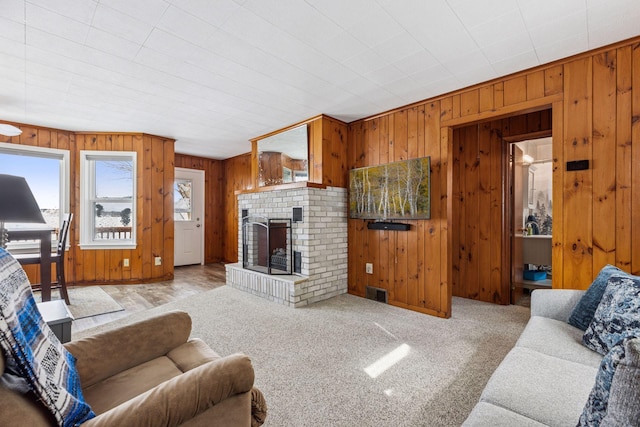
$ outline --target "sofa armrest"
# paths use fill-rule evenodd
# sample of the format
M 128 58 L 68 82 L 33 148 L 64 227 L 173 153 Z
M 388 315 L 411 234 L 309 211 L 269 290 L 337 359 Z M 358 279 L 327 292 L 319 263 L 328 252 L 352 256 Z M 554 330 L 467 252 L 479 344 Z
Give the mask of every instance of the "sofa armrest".
M 82 424 L 83 427 L 138 426 L 178 426 L 226 399 L 235 395 L 251 391 L 254 380 L 254 371 L 250 360 L 246 355 L 237 354 L 212 361 L 171 379 L 136 397 Z M 247 411 L 251 410 L 250 406 L 246 406 Z
M 585 291 L 580 290 L 558 289 L 537 289 L 532 292 L 531 299 L 531 316 L 538 316 L 550 318 L 566 322 L 568 319 L 574 307 L 575 307 Z
M 115 374 L 166 354 L 173 349 L 185 343 L 188 339 L 191 332 L 191 320 L 187 312 L 173 311 L 122 327 L 70 342 L 65 344 L 68 351 L 77 359 L 76 366 L 78 370 L 83 388 L 90 386 Z

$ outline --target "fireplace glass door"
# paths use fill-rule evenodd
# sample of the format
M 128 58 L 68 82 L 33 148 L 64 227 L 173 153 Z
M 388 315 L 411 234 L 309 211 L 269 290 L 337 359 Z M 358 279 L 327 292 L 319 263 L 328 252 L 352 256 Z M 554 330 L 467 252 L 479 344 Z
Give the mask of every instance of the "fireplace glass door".
M 242 238 L 243 244 L 242 251 L 244 268 L 268 274 L 293 274 L 293 268 L 291 219 L 271 219 L 260 217 L 243 217 L 242 222 Z

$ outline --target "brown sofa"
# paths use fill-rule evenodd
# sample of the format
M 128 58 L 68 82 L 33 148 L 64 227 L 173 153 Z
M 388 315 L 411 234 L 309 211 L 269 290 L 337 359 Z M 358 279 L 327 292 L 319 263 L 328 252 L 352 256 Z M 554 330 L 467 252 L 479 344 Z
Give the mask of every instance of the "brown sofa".
M 259 426 L 265 421 L 266 407 L 262 394 L 253 387 L 254 373 L 249 357 L 239 354 L 221 357 L 199 339 L 190 339 L 191 319 L 187 313 L 176 311 L 65 344 L 70 353 L 75 356 L 84 396 L 97 416 L 81 426 Z M 43 406 L 28 394 L 24 395 L 0 386 L 0 425 L 52 426 L 56 423 Z M 0 359 L 0 375 L 5 369 L 4 354 Z

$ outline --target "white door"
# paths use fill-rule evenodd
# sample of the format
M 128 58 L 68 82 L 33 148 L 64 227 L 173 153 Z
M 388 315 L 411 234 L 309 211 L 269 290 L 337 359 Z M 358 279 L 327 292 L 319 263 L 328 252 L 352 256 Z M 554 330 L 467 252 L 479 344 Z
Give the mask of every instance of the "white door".
M 175 225 L 174 242 L 174 266 L 197 264 L 204 264 L 204 171 L 200 170 L 181 168 L 175 168 L 174 195 L 174 221 Z

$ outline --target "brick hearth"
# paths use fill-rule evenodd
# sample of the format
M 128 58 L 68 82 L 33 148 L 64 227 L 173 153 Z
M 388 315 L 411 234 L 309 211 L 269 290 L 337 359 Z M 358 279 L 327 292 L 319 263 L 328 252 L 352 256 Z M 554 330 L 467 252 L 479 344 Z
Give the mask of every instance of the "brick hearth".
M 293 207 L 303 207 L 303 221 L 292 224 L 293 240 L 293 250 L 301 253 L 301 273 L 292 275 L 270 275 L 242 268 L 242 262 L 227 265 L 227 285 L 255 294 L 267 299 L 293 307 L 303 306 L 347 292 L 347 193 L 345 188 L 329 187 L 325 189 L 309 187 L 296 188 L 243 194 L 238 195 L 238 204 L 239 212 L 247 208 L 249 215 L 271 218 L 291 218 Z M 239 253 L 242 257 L 242 221 L 239 221 Z

